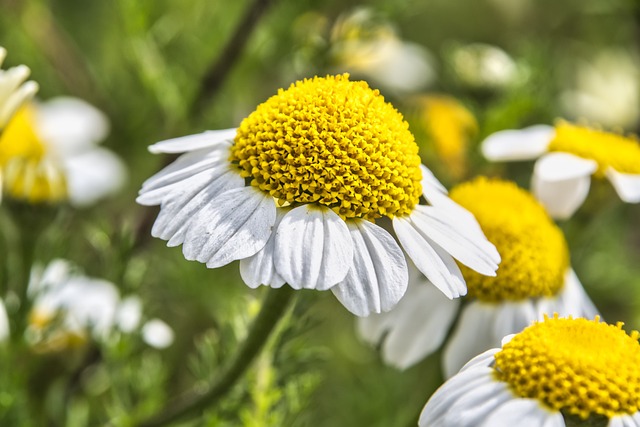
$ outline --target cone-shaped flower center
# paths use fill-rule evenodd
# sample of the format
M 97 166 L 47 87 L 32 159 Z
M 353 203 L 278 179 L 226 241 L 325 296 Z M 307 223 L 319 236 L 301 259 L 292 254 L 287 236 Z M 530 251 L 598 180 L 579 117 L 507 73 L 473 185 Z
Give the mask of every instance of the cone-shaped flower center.
M 549 146 L 549 151 L 558 151 L 570 153 L 580 157 L 593 160 L 598 163 L 598 169 L 596 175 L 602 177 L 609 166 L 621 173 L 640 174 L 640 143 L 635 139 L 618 134 L 606 132 L 572 124 L 561 120 L 555 127 L 556 134 Z
M 54 202 L 65 199 L 67 195 L 66 182 L 60 166 L 52 162 L 46 146 L 39 137 L 36 128 L 36 112 L 32 106 L 27 105 L 21 108 L 14 116 L 0 135 L 0 167 L 3 172 L 4 190 L 12 197 L 18 199 L 24 199 L 31 203 Z
M 286 90 L 281 90 L 262 104 L 240 124 L 231 153 L 230 160 L 238 165 L 243 176 L 251 179 L 251 184 L 270 194 L 281 203 L 316 203 L 330 207 L 343 218 L 363 218 L 371 220 L 383 216 L 391 217 L 410 213 L 418 202 L 421 192 L 420 158 L 415 140 L 401 114 L 376 91 L 363 82 L 348 81 L 348 74 L 298 81 Z
M 529 193 L 510 182 L 480 177 L 474 180 L 457 186 L 451 191 L 451 198 L 459 204 L 474 214 L 489 241 L 493 243 L 502 257 L 502 261 L 495 277 L 484 276 L 468 268 L 461 266 L 468 288 L 468 294 L 481 300 L 490 302 L 511 301 L 554 295 L 562 288 L 565 274 L 569 264 L 569 256 L 567 244 L 561 231 L 552 221 L 544 209 Z
M 563 319 L 556 316 L 534 324 L 518 334 L 495 355 L 495 371 L 498 378 L 507 383 L 518 396 L 537 399 L 552 408 L 586 419 L 597 414 L 610 418 L 617 414 L 632 414 L 640 409 L 640 348 L 637 331 L 633 331 L 629 337 L 622 329 L 622 324 L 612 325 L 600 323 L 597 316 L 595 320 L 579 319 Z

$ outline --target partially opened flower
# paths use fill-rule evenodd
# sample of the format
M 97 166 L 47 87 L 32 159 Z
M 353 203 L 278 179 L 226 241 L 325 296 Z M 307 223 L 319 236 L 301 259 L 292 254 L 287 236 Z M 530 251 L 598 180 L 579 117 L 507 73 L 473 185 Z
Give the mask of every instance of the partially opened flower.
M 496 277 L 484 277 L 465 267 L 461 269 L 468 285 L 469 293 L 460 312 L 460 318 L 445 347 L 443 362 L 445 376 L 451 376 L 474 355 L 498 345 L 505 335 L 519 332 L 534 321 L 554 312 L 566 315 L 593 317 L 596 311 L 570 266 L 568 248 L 562 233 L 549 217 L 542 206 L 526 191 L 507 181 L 480 177 L 454 188 L 450 195 L 452 199 L 474 214 L 489 240 L 495 244 L 503 259 Z M 406 296 L 395 309 L 387 313 L 359 320 L 359 332 L 368 342 L 377 343 L 384 337 L 382 352 L 386 362 L 403 369 L 411 366 L 433 352 L 442 344 L 460 306 L 460 300 L 449 301 L 438 296 L 427 279 L 418 275 L 411 285 Z
M 96 145 L 107 136 L 109 122 L 101 112 L 85 102 L 75 98 L 56 98 L 47 102 L 26 104 L 15 115 L 0 136 L 0 166 L 4 174 L 4 192 L 13 198 L 33 203 L 54 203 L 68 200 L 72 205 L 80 207 L 89 205 L 119 189 L 124 182 L 126 172 L 122 161 L 110 151 Z
M 15 112 L 23 103 L 34 95 L 38 89 L 38 85 L 32 81 L 25 82 L 30 73 L 29 68 L 23 65 L 4 70 L 0 69 L 0 134 Z M 5 49 L 0 46 L 0 66 L 2 65 L 7 53 Z
M 399 36 L 390 23 L 377 18 L 373 10 L 364 6 L 342 15 L 338 18 L 331 31 L 330 41 L 331 45 L 330 54 L 336 68 L 363 77 L 381 87 L 401 92 L 411 92 L 422 88 L 432 82 L 435 78 L 435 72 L 432 58 L 428 51 L 421 45 L 403 40 Z
M 366 83 L 349 81 L 346 75 L 301 80 L 264 102 L 235 129 L 215 131 L 157 143 L 149 148 L 156 153 L 187 152 L 172 164 L 145 182 L 138 198 L 139 204 L 162 205 L 151 234 L 168 241 L 169 246 L 183 245 L 184 256 L 216 268 L 239 259 L 242 277 L 249 286 L 256 287 L 261 284 L 278 287 L 286 282 L 295 289 L 331 290 L 349 310 L 358 315 L 389 310 L 403 295 L 407 286 L 407 266 L 401 246 L 423 273 L 450 298 L 466 294 L 466 286 L 453 257 L 483 274 L 494 275 L 500 258 L 493 245 L 487 241 L 473 217 L 446 197 L 440 184 L 426 168 L 421 167 L 414 139 L 401 115 Z M 432 206 L 418 204 L 421 194 Z M 400 245 L 391 234 L 392 226 Z
M 515 336 L 505 337 L 501 347 L 489 350 L 467 363 L 460 372 L 438 389 L 426 404 L 419 419 L 419 427 L 552 427 L 604 425 L 608 427 L 640 427 L 640 346 L 638 342 L 639 332 L 633 331 L 629 336 L 622 328 L 622 324 L 612 325 L 601 323 L 597 317 L 593 320 L 555 317 L 534 324 Z
M 527 160 L 539 158 L 535 165 L 532 181 L 532 189 L 537 198 L 542 202 L 553 217 L 563 219 L 570 217 L 583 203 L 588 194 L 592 175 L 597 178 L 608 178 L 621 199 L 628 203 L 640 203 L 640 144 L 637 139 L 573 124 L 560 120 L 554 127 L 543 125 L 534 126 L 520 130 L 507 130 L 496 132 L 482 142 L 482 152 L 487 159 L 494 161 L 504 161 Z

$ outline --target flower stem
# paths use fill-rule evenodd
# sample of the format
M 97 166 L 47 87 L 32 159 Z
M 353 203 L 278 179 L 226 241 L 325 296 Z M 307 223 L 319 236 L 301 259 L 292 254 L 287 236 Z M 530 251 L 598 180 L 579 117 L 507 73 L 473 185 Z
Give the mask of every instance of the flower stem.
M 191 390 L 161 412 L 139 423 L 138 427 L 154 427 L 161 426 L 194 412 L 213 407 L 234 385 L 237 381 L 246 371 L 254 359 L 261 351 L 278 322 L 285 313 L 294 293 L 293 289 L 286 285 L 278 289 L 269 289 L 261 308 L 245 340 L 237 350 L 236 354 L 230 358 L 230 363 L 216 382 L 211 385 L 206 392 Z

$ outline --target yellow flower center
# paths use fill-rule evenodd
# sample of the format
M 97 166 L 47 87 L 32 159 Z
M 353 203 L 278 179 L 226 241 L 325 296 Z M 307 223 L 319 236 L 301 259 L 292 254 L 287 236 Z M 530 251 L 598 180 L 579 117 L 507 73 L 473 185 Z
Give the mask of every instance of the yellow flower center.
M 3 183 L 4 189 L 12 198 L 23 199 L 31 203 L 54 202 L 65 199 L 67 194 L 65 177 L 59 166 L 51 161 L 46 145 L 39 137 L 35 128 L 36 118 L 36 112 L 32 106 L 28 105 L 21 108 L 14 116 L 0 135 L 0 168 L 3 174 Z
M 451 192 L 451 198 L 472 213 L 476 218 L 488 239 L 495 245 L 502 258 L 496 277 L 484 276 L 468 268 L 461 266 L 464 277 L 467 283 L 469 295 L 488 302 L 513 301 L 555 295 L 563 286 L 565 274 L 569 264 L 569 254 L 567 244 L 561 231 L 551 220 L 543 207 L 527 192 L 511 182 L 483 177 L 479 177 L 471 181 L 456 186 Z
M 621 173 L 640 174 L 640 143 L 635 139 L 616 134 L 588 128 L 562 121 L 555 125 L 556 134 L 549 146 L 549 150 L 571 153 L 577 156 L 596 161 L 598 165 L 597 176 L 603 177 L 608 167 L 612 168 Z
M 251 179 L 251 184 L 272 195 L 280 204 L 315 203 L 329 207 L 343 218 L 364 218 L 370 220 L 383 216 L 391 217 L 410 213 L 418 202 L 421 192 L 420 158 L 415 140 L 401 114 L 385 101 L 378 91 L 370 89 L 365 81 L 348 81 L 348 74 L 298 81 L 286 90 L 281 90 L 262 104 L 240 124 L 229 159 L 240 167 L 242 176 Z
M 629 337 L 622 329 L 622 323 L 611 325 L 599 322 L 598 316 L 594 320 L 565 318 L 554 317 L 534 324 L 518 334 L 495 355 L 495 372 L 499 380 L 507 383 L 518 396 L 537 399 L 554 409 L 586 419 L 595 414 L 609 418 L 617 414 L 632 414 L 640 409 L 640 348 L 637 331 L 633 331 Z

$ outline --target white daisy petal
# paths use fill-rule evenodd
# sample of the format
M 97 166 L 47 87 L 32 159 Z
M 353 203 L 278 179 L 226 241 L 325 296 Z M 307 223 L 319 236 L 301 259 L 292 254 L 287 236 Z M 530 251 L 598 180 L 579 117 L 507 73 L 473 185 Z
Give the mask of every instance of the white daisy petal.
M 536 162 L 532 179 L 532 191 L 537 199 L 544 205 L 548 213 L 553 217 L 559 219 L 567 219 L 582 205 L 588 194 L 591 180 L 590 176 L 597 168 L 597 164 L 590 160 L 586 160 L 567 153 L 549 153 Z
M 349 311 L 358 316 L 366 316 L 372 313 L 379 313 L 388 311 L 395 306 L 406 292 L 408 281 L 407 265 L 403 252 L 390 234 L 382 228 L 367 220 L 349 220 L 347 222 L 354 248 L 353 264 L 344 280 L 337 285 L 331 288 L 335 296 Z
M 4 304 L 2 300 L 0 300 L 0 342 L 4 342 L 9 336 L 10 332 L 9 320 L 7 312 Z
M 432 194 L 432 191 L 436 191 L 442 194 L 447 194 L 447 189 L 440 182 L 431 171 L 425 165 L 421 164 L 420 167 L 422 174 L 422 178 L 421 183 L 424 197 L 428 199 L 430 194 Z
M 518 333 L 531 324 L 537 319 L 537 314 L 535 308 L 535 304 L 533 300 L 528 299 L 520 302 L 503 302 L 495 306 L 496 313 L 494 319 L 494 324 L 489 326 L 493 334 L 492 341 L 484 349 L 499 346 L 501 339 L 505 336 Z
M 214 147 L 222 143 L 231 141 L 235 138 L 236 132 L 236 128 L 222 130 L 208 131 L 203 133 L 165 140 L 154 144 L 148 147 L 149 151 L 154 154 L 163 153 L 180 153 L 198 150 L 199 149 Z
M 557 296 L 549 298 L 542 298 L 538 301 L 536 309 L 538 316 L 538 320 L 543 320 L 545 314 L 551 317 L 555 313 L 562 317 L 571 316 L 592 319 L 595 315 L 599 314 L 595 306 L 586 293 L 573 269 L 569 268 L 566 273 L 563 287 Z
M 229 165 L 228 158 L 229 152 L 227 143 L 213 149 L 205 149 L 199 150 L 182 155 L 175 161 L 161 170 L 143 183 L 136 202 L 143 205 L 159 205 L 174 190 L 182 187 L 182 182 L 190 177 L 205 171 L 211 171 L 213 176 L 217 175 L 214 172 L 220 169 L 229 170 Z
M 481 149 L 483 154 L 488 160 L 495 161 L 507 161 L 530 160 L 537 158 L 546 152 L 549 144 L 555 135 L 555 131 L 553 127 L 545 125 L 538 125 L 518 130 L 507 130 L 496 132 L 485 139 L 481 144 Z
M 506 402 L 491 413 L 477 426 L 482 427 L 510 427 L 514 426 L 523 427 L 565 427 L 564 419 L 559 411 L 553 411 L 544 409 L 538 401 L 533 399 L 526 399 L 518 398 Z
M 495 323 L 496 312 L 491 304 L 485 304 L 477 301 L 473 301 L 462 310 L 460 317 L 454 330 L 445 346 L 442 358 L 444 377 L 449 378 L 455 374 L 468 362 L 475 356 L 491 348 L 500 346 L 494 344 L 494 339 L 492 327 Z
M 622 201 L 628 203 L 640 203 L 640 174 L 627 174 L 618 172 L 612 168 L 607 168 L 606 175 L 609 180 Z
M 99 110 L 81 99 L 69 97 L 57 97 L 38 105 L 36 123 L 40 138 L 55 147 L 56 152 L 62 156 L 75 153 L 86 149 L 105 139 L 109 131 L 109 122 L 106 116 Z
M 393 227 L 400 242 L 403 248 L 420 271 L 439 289 L 449 298 L 455 298 L 466 294 L 466 286 L 461 273 L 453 258 L 437 247 L 435 243 L 421 233 L 419 228 L 414 225 L 410 218 L 402 217 L 395 217 L 393 220 Z
M 0 125 L 0 129 L 4 127 L 14 114 L 25 102 L 33 97 L 39 88 L 38 84 L 32 81 L 28 81 L 23 84 L 16 90 L 9 94 L 7 98 L 3 100 L 3 95 L 0 93 Z M 3 91 L 0 87 L 0 92 Z M 1 77 L 0 82 L 1 84 Z
M 498 266 L 494 259 L 499 256 L 495 246 L 485 238 L 479 238 L 475 235 L 470 235 L 459 228 L 456 223 L 452 223 L 446 211 L 427 206 L 416 206 L 410 216 L 413 224 L 420 230 L 421 234 L 427 236 L 464 265 L 484 275 L 494 276 Z
M 292 210 L 285 215 L 276 232 L 276 252 L 275 263 L 277 272 L 294 289 L 308 289 L 327 290 L 344 279 L 353 264 L 353 245 L 347 225 L 336 213 L 327 208 L 321 208 L 308 205 L 303 205 Z
M 459 371 L 460 373 L 470 369 L 474 369 L 478 367 L 490 367 L 495 360 L 495 354 L 502 350 L 499 348 L 492 348 L 480 354 L 472 359 L 463 366 Z
M 249 287 L 256 288 L 261 285 L 265 285 L 277 288 L 285 284 L 285 280 L 277 273 L 274 263 L 274 253 L 275 249 L 276 233 L 272 232 L 265 246 L 253 256 L 240 260 L 240 273 L 243 280 Z M 278 226 L 285 214 L 285 209 L 277 209 L 276 221 L 272 229 L 276 230 Z
M 467 394 L 473 394 L 480 390 L 482 385 L 490 384 L 495 382 L 492 368 L 486 367 L 479 367 L 474 369 L 470 369 L 455 376 L 444 383 L 431 397 L 424 407 L 419 419 L 419 427 L 434 427 L 447 426 L 443 423 L 443 419 L 451 409 L 456 402 L 461 399 L 466 399 Z
M 206 263 L 208 268 L 216 268 L 227 264 L 232 261 L 252 256 L 264 246 L 272 232 L 276 217 L 276 206 L 272 197 L 252 187 L 244 187 L 225 192 L 203 206 L 195 215 L 186 231 L 183 247 L 183 253 L 186 259 Z
M 552 152 L 544 155 L 535 163 L 534 173 L 542 180 L 548 182 L 561 182 L 591 175 L 597 170 L 598 166 L 596 162 L 592 160 L 583 158 L 564 152 Z
M 450 300 L 431 284 L 427 282 L 411 284 L 406 295 L 393 310 L 394 316 L 393 320 L 389 326 L 389 332 L 385 339 L 382 350 L 385 362 L 400 369 L 407 369 L 420 361 L 438 349 L 446 337 L 450 327 L 454 320 L 460 303 L 458 300 Z
M 66 173 L 67 187 L 69 200 L 72 205 L 78 207 L 89 206 L 105 196 L 115 193 L 122 188 L 125 183 L 127 175 L 127 170 L 121 159 L 109 150 L 99 147 L 95 147 L 84 152 L 70 156 L 64 159 L 64 168 Z
M 633 415 L 616 415 L 612 417 L 606 427 L 640 427 L 640 417 L 637 413 Z
M 459 399 L 445 416 L 442 421 L 448 426 L 465 427 L 478 427 L 478 420 L 484 420 L 499 407 L 514 399 L 506 384 L 499 382 L 491 382 L 479 386 L 477 390 L 464 396 L 464 399 Z M 507 427 L 502 425 L 499 427 Z
M 162 205 L 160 212 L 152 228 L 152 236 L 167 240 L 170 247 L 177 246 L 183 243 L 186 231 L 198 212 L 224 192 L 234 189 L 243 188 L 244 180 L 236 172 L 226 167 L 215 171 L 205 171 L 183 181 L 180 188 L 175 190 L 182 192 L 174 198 L 167 199 Z

